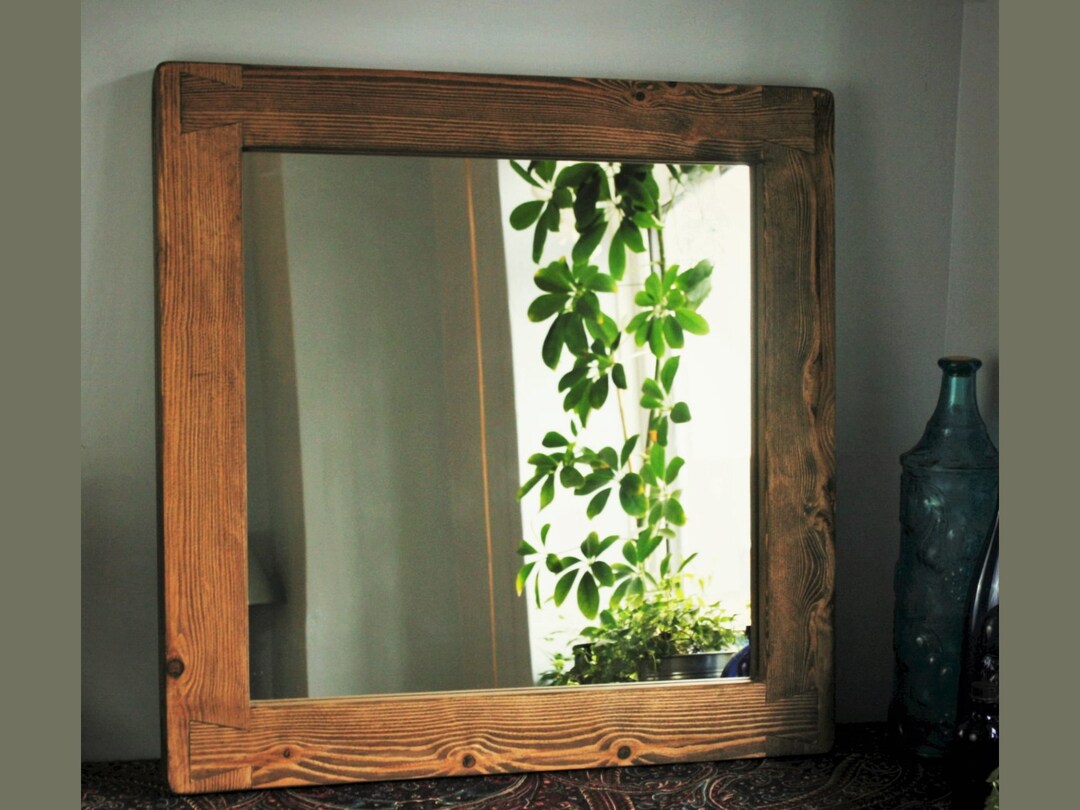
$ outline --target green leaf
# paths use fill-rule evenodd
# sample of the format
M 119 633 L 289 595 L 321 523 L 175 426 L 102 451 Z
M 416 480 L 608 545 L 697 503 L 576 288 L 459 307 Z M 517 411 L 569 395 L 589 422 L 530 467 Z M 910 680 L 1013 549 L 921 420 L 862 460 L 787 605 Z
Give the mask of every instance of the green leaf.
M 580 548 L 584 557 L 591 559 L 596 557 L 596 550 L 599 544 L 599 538 L 597 533 L 594 531 L 589 533 L 585 540 L 580 544 Z
M 598 456 L 605 466 L 611 469 L 619 467 L 619 459 L 614 449 L 610 447 L 604 447 L 599 451 Z
M 608 393 L 608 376 L 603 376 L 594 382 L 590 388 L 589 397 L 590 406 L 594 409 L 599 409 L 605 403 Z
M 620 453 L 620 458 L 621 466 L 625 466 L 627 463 L 639 438 L 640 434 L 636 434 L 625 441 Z
M 617 283 L 610 275 L 599 273 L 590 278 L 586 285 L 589 289 L 598 292 L 602 292 L 613 293 L 617 291 Z
M 642 236 L 636 225 L 629 219 L 623 219 L 617 232 L 618 235 L 627 248 L 636 253 L 644 253 L 646 249 Z M 615 275 L 614 270 L 611 274 Z
M 590 411 L 590 406 L 587 397 L 583 397 L 574 408 L 574 412 L 580 420 L 583 426 L 587 423 L 588 418 Z
M 559 391 L 567 390 L 587 376 L 589 369 L 588 361 L 579 361 L 574 367 L 560 378 L 557 389 Z
M 587 571 L 582 574 L 577 591 L 577 602 L 579 609 L 584 616 L 591 620 L 595 618 L 599 609 L 599 592 L 596 581 L 591 573 Z
M 531 258 L 534 263 L 540 263 L 542 256 L 547 234 L 547 228 L 543 219 L 537 222 L 534 232 L 532 247 L 532 254 Z
M 587 292 L 578 297 L 574 306 L 574 311 L 585 319 L 596 320 L 600 315 L 600 310 L 599 301 L 595 293 L 591 292 Z
M 646 290 L 639 290 L 634 297 L 634 302 L 637 306 L 647 308 L 652 307 L 658 303 L 651 293 Z
M 654 535 L 649 535 L 648 532 L 643 532 L 639 537 L 637 543 L 637 553 L 639 562 L 645 561 L 656 549 L 662 541 L 662 537 Z
M 648 487 L 654 487 L 658 485 L 658 479 L 650 466 L 647 464 L 642 467 L 640 474 Z
M 550 448 L 564 447 L 569 445 L 569 441 L 559 433 L 555 431 L 548 431 L 542 439 L 542 446 Z
M 648 339 L 651 332 L 653 322 L 650 317 L 645 317 L 637 327 L 634 333 L 635 344 L 640 347 L 644 345 Z
M 625 596 L 631 581 L 630 579 L 624 579 L 614 591 L 611 596 L 610 601 L 612 608 L 619 607 Z
M 681 274 L 677 279 L 676 284 L 686 295 L 688 301 L 695 308 L 703 301 L 710 291 L 711 285 L 709 278 L 713 271 L 713 265 L 707 260 L 703 260 L 692 268 Z
M 550 182 L 555 173 L 556 165 L 556 161 L 552 160 L 536 160 L 530 162 L 530 168 L 536 172 L 537 176 L 546 182 Z
M 527 317 L 532 322 L 541 322 L 555 314 L 561 312 L 569 300 L 569 295 L 562 293 L 547 293 L 534 299 L 527 310 Z
M 620 502 L 625 512 L 632 517 L 644 517 L 648 510 L 648 504 L 645 494 L 644 482 L 640 475 L 633 473 L 627 473 L 620 482 Z
M 655 444 L 650 448 L 649 455 L 649 467 L 658 480 L 664 476 L 665 466 L 665 449 L 663 445 Z
M 612 238 L 609 246 L 608 259 L 608 265 L 611 276 L 617 280 L 621 280 L 625 272 L 626 263 L 625 250 L 625 244 L 620 231 L 616 231 Z
M 558 316 L 564 320 L 562 335 L 568 349 L 573 353 L 579 356 L 588 352 L 589 345 L 582 317 L 578 313 L 570 312 Z
M 536 467 L 538 472 L 552 472 L 558 463 L 556 458 L 547 454 L 541 453 L 535 453 L 528 456 L 527 463 Z
M 601 218 L 584 231 L 575 243 L 572 249 L 571 255 L 574 262 L 578 263 L 587 261 L 592 255 L 601 242 L 606 231 L 607 222 Z
M 566 598 L 570 591 L 579 572 L 575 569 L 566 573 L 558 580 L 554 589 L 554 601 L 556 606 L 560 606 Z
M 659 384 L 654 380 L 650 378 L 646 378 L 642 384 L 642 395 L 658 400 L 663 400 L 664 396 L 664 393 Z
M 615 475 L 613 471 L 604 469 L 600 469 L 585 476 L 584 483 L 575 490 L 575 494 L 581 496 L 588 495 L 603 487 L 612 481 Z
M 613 347 L 618 336 L 618 328 L 613 319 L 600 312 L 595 319 L 585 321 L 585 325 L 589 332 L 595 339 L 600 341 L 603 347 Z M 599 353 L 600 349 L 594 349 L 594 351 Z
M 595 163 L 590 163 L 584 162 L 570 165 L 560 170 L 555 180 L 554 187 L 578 186 L 598 171 L 600 171 L 600 167 Z
M 551 197 L 551 203 L 561 209 L 569 208 L 573 203 L 573 196 L 569 189 L 563 188 L 555 188 Z
M 655 428 L 657 432 L 656 442 L 664 446 L 668 445 L 669 420 L 665 417 L 658 419 Z
M 609 535 L 600 542 L 597 553 L 597 557 L 604 552 L 619 539 L 619 535 Z
M 651 352 L 658 358 L 664 355 L 666 347 L 662 328 L 659 322 L 654 320 L 650 322 L 650 329 L 648 337 Z
M 678 424 L 690 421 L 691 416 L 688 404 L 681 401 L 676 403 L 671 412 L 671 421 Z
M 543 342 L 541 355 L 545 365 L 554 370 L 558 364 L 564 342 L 563 333 L 565 313 L 559 315 L 551 324 Z
M 525 556 L 537 553 L 535 549 L 526 541 L 522 538 L 517 549 L 517 554 L 521 556 Z
M 545 479 L 540 492 L 540 508 L 541 510 L 551 503 L 554 497 L 555 483 L 555 478 L 554 474 L 550 474 Z
M 662 515 L 663 503 L 659 501 L 657 501 L 650 507 L 648 519 L 648 523 L 653 526 L 659 523 Z
M 591 563 L 590 568 L 597 581 L 603 586 L 608 587 L 612 586 L 615 581 L 615 576 L 611 566 L 601 560 L 597 560 Z
M 545 558 L 545 567 L 552 573 L 557 574 L 561 573 L 564 569 L 562 558 L 553 553 L 549 553 Z
M 627 383 L 624 366 L 620 363 L 617 363 L 612 367 L 611 378 L 616 387 L 622 390 L 627 390 Z
M 606 231 L 606 215 L 604 210 L 596 208 L 599 197 L 600 185 L 595 180 L 599 177 L 595 175 L 592 180 L 588 181 L 577 188 L 573 205 L 576 231 L 580 234 L 584 234 L 598 225 L 603 225 Z
M 668 344 L 675 349 L 681 349 L 685 344 L 685 339 L 683 330 L 673 315 L 668 315 L 663 318 L 661 322 L 664 336 Z
M 663 295 L 660 277 L 654 272 L 649 274 L 645 280 L 644 289 L 649 295 L 653 303 L 659 303 Z
M 516 591 L 519 596 L 522 594 L 528 578 L 535 566 L 535 562 L 529 562 L 521 567 L 517 573 L 515 584 Z
M 671 498 L 666 503 L 664 507 L 664 516 L 666 520 L 674 525 L 681 526 L 685 525 L 686 521 L 686 516 L 680 502 L 676 498 Z
M 573 281 L 568 267 L 565 260 L 556 260 L 545 266 L 538 269 L 534 276 L 534 283 L 541 289 L 548 292 L 571 292 L 573 288 Z
M 662 229 L 662 224 L 651 212 L 642 210 L 635 213 L 632 218 L 633 222 L 641 228 L 650 229 Z
M 635 209 L 642 210 L 651 210 L 655 208 L 656 200 L 656 195 L 652 193 L 650 188 L 646 186 L 643 182 L 632 175 L 627 177 L 627 187 L 625 196 L 630 198 Z
M 653 200 L 654 204 L 659 200 L 660 190 L 652 171 L 653 166 L 651 164 L 644 166 L 644 175 L 643 182 L 651 199 Z
M 533 186 L 538 188 L 542 188 L 541 184 L 529 174 L 530 173 L 515 160 L 509 160 L 510 164 L 514 171 L 527 182 Z
M 646 311 L 637 313 L 627 324 L 624 331 L 629 334 L 635 334 L 642 325 L 647 324 L 651 314 L 652 313 Z
M 633 566 L 638 564 L 637 547 L 633 541 L 627 541 L 622 548 L 622 552 L 625 559 Z
M 577 381 L 568 391 L 563 400 L 563 407 L 564 411 L 570 411 L 576 409 L 582 401 L 587 401 L 587 397 L 588 393 L 591 389 L 591 380 L 586 376 Z
M 664 477 L 665 483 L 669 485 L 675 481 L 685 461 L 682 457 L 676 456 L 668 465 L 666 473 Z
M 557 201 L 553 199 L 549 201 L 541 216 L 542 216 L 541 222 L 548 231 L 557 232 L 560 227 L 560 213 Z
M 588 504 L 586 512 L 588 518 L 592 519 L 602 512 L 606 505 L 612 490 L 608 488 L 599 491 L 593 497 Z
M 516 498 L 520 500 L 547 474 L 543 472 L 538 472 L 525 482 L 516 492 Z
M 563 487 L 573 490 L 580 486 L 584 481 L 584 476 L 575 468 L 571 466 L 564 466 L 560 473 L 559 480 Z
M 677 573 L 681 573 L 691 562 L 694 558 L 698 556 L 698 552 L 693 552 L 684 559 L 677 570 Z
M 510 213 L 509 220 L 511 227 L 516 230 L 524 230 L 536 222 L 542 212 L 544 205 L 544 201 L 540 200 L 531 200 L 515 207 Z
M 679 367 L 680 359 L 678 356 L 673 356 L 666 361 L 661 370 L 660 375 L 660 383 L 665 391 L 670 392 Z
M 709 333 L 709 327 L 707 322 L 703 317 L 693 310 L 684 307 L 676 310 L 674 314 L 677 321 L 680 326 L 687 331 L 697 335 L 703 335 Z

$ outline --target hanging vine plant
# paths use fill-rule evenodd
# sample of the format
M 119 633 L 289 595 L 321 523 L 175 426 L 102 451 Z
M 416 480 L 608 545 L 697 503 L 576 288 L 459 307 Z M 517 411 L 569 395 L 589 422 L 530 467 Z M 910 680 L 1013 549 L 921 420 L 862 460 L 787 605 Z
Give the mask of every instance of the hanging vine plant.
M 571 552 L 562 552 L 551 537 L 552 523 L 544 524 L 534 544 L 522 539 L 517 552 L 524 558 L 515 582 L 519 595 L 531 587 L 538 608 L 544 602 L 542 571 L 555 577 L 549 598 L 559 607 L 572 597 L 582 616 L 595 623 L 581 631 L 586 638 L 627 620 L 636 611 L 686 598 L 683 586 L 693 554 L 676 566 L 671 543 L 688 520 L 679 483 L 685 460 L 669 451 L 675 426 L 691 421 L 691 406 L 676 395 L 681 356 L 689 335 L 705 335 L 710 326 L 698 309 L 710 293 L 713 265 L 705 259 L 686 269 L 665 263 L 664 220 L 680 190 L 717 166 L 665 166 L 671 190 L 662 191 L 652 164 L 581 162 L 559 168 L 554 160 L 534 160 L 525 165 L 511 160 L 512 169 L 533 188 L 534 198 L 513 208 L 508 219 L 516 230 L 532 229 L 532 261 L 539 266 L 533 278 L 539 293 L 526 310 L 529 321 L 549 324 L 540 350 L 543 363 L 556 374 L 567 423 L 544 433 L 540 450 L 527 458 L 533 472 L 516 492 L 519 500 L 538 489 L 541 512 L 563 491 L 581 500 L 590 521 L 611 507 L 623 510 L 635 529 L 630 535 L 588 533 Z M 623 437 L 621 446 L 591 447 L 585 439 L 590 415 L 611 406 L 616 402 Z M 572 216 L 575 234 L 570 256 L 542 262 L 549 234 L 559 232 L 568 214 Z M 630 392 L 625 358 L 633 353 L 651 356 L 651 369 Z M 692 613 L 708 626 L 711 611 L 719 622 L 719 605 L 695 602 Z M 621 325 L 612 314 L 617 297 L 632 301 L 631 313 Z M 644 266 L 644 277 L 626 274 L 630 266 Z M 603 260 L 594 258 L 606 239 Z M 630 285 L 641 287 L 630 296 Z

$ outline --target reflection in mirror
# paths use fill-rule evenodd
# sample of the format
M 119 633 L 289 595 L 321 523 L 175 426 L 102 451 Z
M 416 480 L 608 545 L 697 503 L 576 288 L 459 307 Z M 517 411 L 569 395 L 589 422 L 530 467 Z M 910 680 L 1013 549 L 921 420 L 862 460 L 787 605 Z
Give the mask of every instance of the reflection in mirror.
M 598 668 L 630 614 L 639 617 L 682 563 L 695 618 L 715 603 L 724 631 L 705 635 L 730 654 L 744 645 L 750 598 L 751 311 L 749 169 L 717 166 L 682 177 L 660 165 L 654 172 L 661 231 L 640 216 L 641 251 L 628 246 L 622 279 L 610 284 L 611 237 L 618 232 L 618 166 L 606 166 L 613 192 L 596 204 L 611 216 L 588 260 L 603 313 L 623 330 L 638 311 L 676 313 L 641 301 L 652 267 L 679 265 L 676 278 L 704 261 L 713 267 L 709 294 L 684 305 L 709 325 L 707 335 L 684 313 L 683 347 L 672 334 L 658 359 L 654 342 L 624 332 L 616 347 L 583 321 L 592 349 L 603 349 L 622 368 L 599 409 L 565 408 L 568 389 L 558 383 L 575 366 L 570 344 L 553 371 L 545 361 L 544 345 L 558 312 L 526 317 L 536 298 L 553 292 L 533 275 L 564 256 L 575 275 L 576 210 L 568 205 L 536 258 L 536 222 L 512 212 L 545 207 L 556 177 L 542 163 L 445 159 L 244 153 L 244 203 L 251 691 L 253 699 L 433 691 L 683 676 L 679 665 L 633 662 Z M 651 503 L 674 501 L 652 522 L 628 496 L 627 474 L 648 478 L 661 453 L 651 448 L 661 412 L 669 418 L 660 479 L 640 482 Z M 569 451 L 582 478 L 611 467 L 609 486 L 581 486 L 564 462 Z M 642 407 L 642 386 L 660 382 L 662 407 Z M 554 480 L 535 464 L 537 452 L 559 460 Z M 608 460 L 607 446 L 627 461 L 605 466 L 586 456 L 586 447 Z M 688 402 L 689 422 L 670 408 Z M 600 375 L 596 363 L 586 375 L 595 386 Z M 661 374 L 674 355 L 678 373 Z

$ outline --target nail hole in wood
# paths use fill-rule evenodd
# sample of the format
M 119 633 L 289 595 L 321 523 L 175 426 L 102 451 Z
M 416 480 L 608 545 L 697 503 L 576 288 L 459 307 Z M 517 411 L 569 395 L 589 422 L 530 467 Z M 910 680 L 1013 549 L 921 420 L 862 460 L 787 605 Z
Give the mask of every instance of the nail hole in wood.
M 474 756 L 470 754 L 466 754 L 463 758 L 462 763 L 464 767 L 469 768 L 473 767 L 476 763 Z
M 183 673 L 185 669 L 183 662 L 179 659 L 174 658 L 167 661 L 166 666 L 166 673 L 173 678 L 179 678 Z
M 631 749 L 627 746 L 622 746 L 618 748 L 617 754 L 618 758 L 622 759 L 626 759 L 630 757 L 631 753 Z

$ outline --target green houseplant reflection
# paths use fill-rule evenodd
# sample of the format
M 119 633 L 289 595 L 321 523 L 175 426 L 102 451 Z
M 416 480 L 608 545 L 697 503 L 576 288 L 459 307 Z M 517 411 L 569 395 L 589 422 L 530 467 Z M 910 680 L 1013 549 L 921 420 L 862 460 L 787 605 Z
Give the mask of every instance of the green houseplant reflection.
M 558 528 L 547 522 L 532 541 L 522 540 L 517 551 L 524 558 L 515 582 L 519 594 L 530 591 L 537 606 L 573 604 L 588 622 L 571 652 L 556 653 L 540 682 L 555 684 L 612 682 L 664 677 L 664 661 L 671 656 L 729 649 L 737 640 L 732 617 L 705 596 L 704 582 L 690 570 L 695 555 L 680 556 L 679 531 L 688 522 L 679 481 L 686 461 L 672 450 L 675 430 L 692 419 L 689 404 L 677 396 L 680 357 L 689 337 L 706 334 L 710 325 L 698 311 L 711 289 L 712 264 L 704 259 L 685 269 L 665 260 L 664 220 L 682 192 L 718 167 L 585 162 L 562 166 L 543 160 L 510 165 L 532 187 L 533 198 L 516 206 L 508 217 L 513 228 L 533 231 L 531 261 L 540 266 L 533 277 L 540 294 L 528 306 L 529 321 L 548 324 L 541 351 L 542 363 L 554 373 L 568 422 L 542 434 L 541 449 L 527 458 L 532 471 L 517 493 L 520 500 L 536 490 L 542 512 L 562 491 L 580 500 L 589 521 L 614 507 L 626 515 L 628 532 L 588 532 L 584 538 L 560 538 Z M 613 446 L 593 446 L 588 431 L 591 416 L 616 409 L 623 439 Z M 571 254 L 543 263 L 549 233 L 559 233 L 569 219 L 574 223 Z

